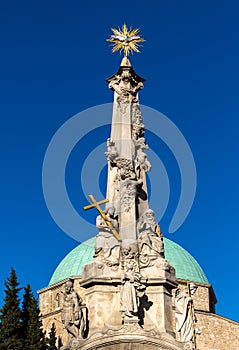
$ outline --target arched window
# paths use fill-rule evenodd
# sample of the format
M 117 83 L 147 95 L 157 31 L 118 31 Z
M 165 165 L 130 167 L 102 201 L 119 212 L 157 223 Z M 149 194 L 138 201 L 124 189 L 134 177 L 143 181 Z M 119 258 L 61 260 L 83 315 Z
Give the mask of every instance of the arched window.
M 60 308 L 60 293 L 57 293 L 56 296 L 56 307 L 59 308 Z

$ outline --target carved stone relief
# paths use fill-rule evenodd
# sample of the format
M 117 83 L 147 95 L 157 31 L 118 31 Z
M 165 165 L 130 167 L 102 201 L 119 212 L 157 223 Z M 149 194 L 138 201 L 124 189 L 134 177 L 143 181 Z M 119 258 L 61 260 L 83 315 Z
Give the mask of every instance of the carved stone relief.
M 154 260 L 160 258 L 164 258 L 164 246 L 162 237 L 160 237 L 160 229 L 154 218 L 154 214 L 153 210 L 149 209 L 140 217 L 137 225 L 138 237 L 139 252 L 140 256 L 139 261 L 140 259 L 140 267 L 145 267 L 154 265 Z
M 105 220 L 99 215 L 96 219 L 96 227 L 100 230 L 96 238 L 95 252 L 94 256 L 96 260 L 100 263 L 106 264 L 108 266 L 115 266 L 119 265 L 120 246 L 119 242 L 112 233 L 112 229 L 118 229 L 118 218 L 115 212 L 115 207 L 110 207 L 104 211 L 106 216 L 106 220 L 110 222 L 113 225 L 110 227 L 107 225 Z
M 135 78 L 128 69 L 123 69 L 120 74 L 115 75 L 113 79 L 109 82 L 109 87 L 117 93 L 117 101 L 120 105 L 122 114 L 125 114 L 127 105 L 132 102 L 134 103 L 138 102 L 137 92 L 141 89 L 143 88 L 143 84 L 141 81 L 137 81 Z
M 118 153 L 117 149 L 115 145 L 115 142 L 110 138 L 108 138 L 107 141 L 107 152 L 105 152 L 106 157 L 108 161 L 113 162 L 114 162 L 114 160 L 118 157 Z
M 137 180 L 128 178 L 128 179 L 125 180 L 121 182 L 120 193 L 120 197 L 121 211 L 129 212 L 132 207 L 134 204 L 138 193 L 137 188 L 137 187 L 142 185 L 142 183 L 143 183 L 141 179 Z
M 71 336 L 73 338 L 79 339 L 83 338 L 84 332 L 85 322 L 82 310 L 82 300 L 78 294 L 75 291 L 73 287 L 73 281 L 66 281 L 64 288 L 63 307 L 61 317 L 63 325 L 66 330 Z
M 151 169 L 151 165 L 147 158 L 147 156 L 144 150 L 148 150 L 149 149 L 148 145 L 145 144 L 145 138 L 141 137 L 136 140 L 135 141 L 135 148 L 136 152 L 135 167 L 136 173 L 139 178 L 140 174 L 140 169 L 142 168 L 145 172 L 149 172 Z
M 183 342 L 191 342 L 195 344 L 196 334 L 200 334 L 200 330 L 196 326 L 197 321 L 193 305 L 193 301 L 192 297 L 196 292 L 198 287 L 194 283 L 190 283 L 188 288 L 181 289 L 177 288 L 175 295 L 175 310 L 176 326 L 176 330 L 178 335 L 178 339 Z
M 140 137 L 144 137 L 145 127 L 142 121 L 142 117 L 139 105 L 138 104 L 134 104 L 133 106 L 132 104 L 132 139 L 136 140 Z
M 126 266 L 126 270 L 123 275 L 122 280 L 122 285 L 120 299 L 120 309 L 122 317 L 125 322 L 125 318 L 131 318 L 137 315 L 138 309 L 138 301 L 139 297 L 143 296 L 145 290 L 145 286 L 141 282 L 141 277 L 140 273 L 135 271 L 135 265 L 133 261 L 129 261 Z

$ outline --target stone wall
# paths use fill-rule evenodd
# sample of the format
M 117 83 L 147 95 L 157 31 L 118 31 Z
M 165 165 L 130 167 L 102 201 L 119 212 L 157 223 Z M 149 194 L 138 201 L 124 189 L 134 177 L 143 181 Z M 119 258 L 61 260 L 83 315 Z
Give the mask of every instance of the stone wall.
M 198 326 L 201 330 L 201 334 L 197 338 L 197 342 L 199 350 L 239 350 L 239 323 L 233 321 L 218 315 L 214 314 L 210 314 L 202 312 L 197 312 Z

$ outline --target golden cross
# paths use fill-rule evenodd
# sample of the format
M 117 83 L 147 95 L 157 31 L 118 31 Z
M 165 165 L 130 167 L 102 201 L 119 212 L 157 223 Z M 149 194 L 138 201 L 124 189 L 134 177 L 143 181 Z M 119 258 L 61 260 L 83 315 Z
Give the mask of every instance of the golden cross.
M 157 223 L 157 227 L 156 232 L 158 236 L 158 237 L 163 238 L 163 235 L 160 227 Z
M 121 241 L 121 238 L 119 234 L 115 228 L 114 228 L 112 223 L 111 222 L 107 220 L 107 217 L 103 210 L 101 209 L 100 205 L 106 203 L 110 202 L 109 201 L 108 199 L 102 200 L 98 202 L 96 200 L 93 195 L 89 195 L 90 201 L 91 199 L 92 204 L 88 205 L 83 207 L 84 210 L 87 210 L 92 208 L 96 208 L 98 211 L 100 215 L 103 219 L 105 221 L 106 225 L 112 228 L 111 231 L 115 237 L 118 241 Z

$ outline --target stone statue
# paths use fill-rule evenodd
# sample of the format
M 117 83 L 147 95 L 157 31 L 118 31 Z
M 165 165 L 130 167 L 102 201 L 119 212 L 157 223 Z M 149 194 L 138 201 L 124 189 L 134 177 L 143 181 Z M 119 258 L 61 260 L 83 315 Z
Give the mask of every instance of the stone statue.
M 139 220 L 137 225 L 138 235 L 138 242 L 140 254 L 140 267 L 144 267 L 148 266 L 153 263 L 153 260 L 160 258 L 164 258 L 164 248 L 163 239 L 160 235 L 160 229 L 154 218 L 154 211 L 148 208 L 144 213 Z
M 73 286 L 73 282 L 70 280 L 65 283 L 64 289 L 63 306 L 61 317 L 64 328 L 65 328 L 69 334 L 75 338 L 83 338 L 84 330 L 85 323 L 81 307 L 82 303 L 82 299 L 80 297 L 74 290 Z
M 139 138 L 144 136 L 145 128 L 145 127 L 142 121 L 142 116 L 139 105 L 138 104 L 134 104 L 132 107 L 132 139 L 136 140 Z
M 145 288 L 145 286 L 144 285 L 140 283 L 141 275 L 137 272 L 135 272 L 135 264 L 132 260 L 126 265 L 125 270 L 126 270 L 123 276 L 122 281 L 121 298 L 120 303 L 121 301 L 121 306 L 120 310 L 122 314 L 123 320 L 126 316 L 131 318 L 137 314 L 138 310 L 138 297 L 139 297 L 143 296 Z
M 101 215 L 97 216 L 96 221 L 96 227 L 100 230 L 96 238 L 95 253 L 94 257 L 99 261 L 106 264 L 106 265 L 111 266 L 119 265 L 120 246 L 119 242 L 112 233 L 112 229 L 118 229 L 118 223 L 117 216 L 115 213 L 115 207 L 110 207 L 104 211 L 106 216 L 106 220 L 112 224 L 111 227 L 107 225 L 105 220 L 103 219 Z
M 141 137 L 139 139 L 135 140 L 136 158 L 135 162 L 136 164 L 135 169 L 136 167 L 136 172 L 138 175 L 139 177 L 141 167 L 143 168 L 145 172 L 149 172 L 151 169 L 151 165 L 147 158 L 147 156 L 145 152 L 143 151 L 149 149 L 148 145 L 145 144 L 145 138 Z
M 126 180 L 122 181 L 120 189 L 120 197 L 121 211 L 124 211 L 129 212 L 135 202 L 136 198 L 138 194 L 138 186 L 142 186 L 143 181 L 140 178 L 139 180 L 127 178 Z
M 194 295 L 197 290 L 197 285 L 190 283 L 188 288 L 182 289 L 177 289 L 175 295 L 175 308 L 176 326 L 176 330 L 178 333 L 178 337 L 180 341 L 188 342 L 195 341 L 195 334 L 200 332 L 195 329 L 195 323 L 197 322 L 193 306 L 193 301 L 191 296 Z
M 105 152 L 106 157 L 108 161 L 113 162 L 114 162 L 115 158 L 119 157 L 118 156 L 118 152 L 117 149 L 115 145 L 115 143 L 112 139 L 108 138 L 107 141 L 107 152 Z

